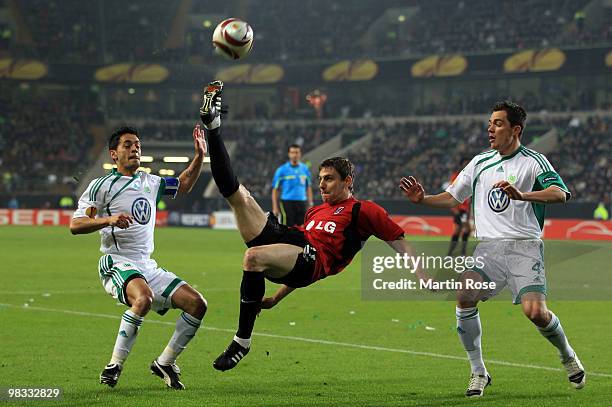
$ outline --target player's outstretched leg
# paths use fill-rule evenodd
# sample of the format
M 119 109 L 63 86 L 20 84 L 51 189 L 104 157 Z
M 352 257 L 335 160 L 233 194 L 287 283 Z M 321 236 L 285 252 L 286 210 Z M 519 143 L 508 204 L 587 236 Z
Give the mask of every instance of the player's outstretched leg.
M 249 248 L 245 253 L 243 266 L 244 270 L 240 291 L 241 293 L 239 323 L 238 329 L 232 341 L 228 347 L 213 363 L 214 368 L 221 371 L 232 369 L 246 356 L 250 349 L 251 343 L 251 337 L 257 315 L 261 307 L 261 302 L 265 292 L 265 276 L 277 279 L 282 278 L 292 271 L 298 262 L 298 258 L 303 251 L 301 247 L 288 244 L 272 244 Z
M 571 385 L 576 389 L 580 389 L 584 387 L 586 380 L 586 372 L 581 362 L 572 347 L 571 347 L 558 318 L 552 311 L 548 310 L 543 295 L 539 293 L 526 293 L 521 299 L 522 308 L 525 314 L 536 326 L 541 334 L 554 346 L 558 349 L 560 359 L 562 364 L 566 370 Z
M 248 242 L 259 236 L 268 221 L 266 215 L 246 188 L 240 185 L 231 165 L 230 158 L 220 133 L 221 95 L 224 84 L 220 81 L 213 81 L 204 88 L 203 103 L 200 111 L 200 115 L 205 127 L 212 174 L 214 180 L 222 195 L 226 198 L 234 213 L 239 231 L 244 241 Z
M 208 153 L 211 161 L 211 170 L 213 178 L 222 195 L 227 199 L 238 190 L 239 184 L 231 166 L 230 158 L 220 135 L 221 113 L 221 95 L 223 91 L 223 82 L 219 81 L 211 81 L 205 88 L 203 94 L 203 102 L 200 112 L 201 119 L 207 131 L 206 133 Z
M 176 363 L 176 360 L 196 334 L 201 324 L 207 308 L 206 302 L 200 293 L 187 284 L 183 285 L 173 294 L 171 299 L 173 307 L 183 310 L 176 322 L 176 328 L 169 342 L 159 357 L 152 362 L 150 368 L 152 373 L 162 379 L 168 387 L 178 390 L 186 388 L 180 380 L 181 370 Z
M 140 327 L 143 321 L 144 317 L 150 309 L 153 298 L 153 293 L 143 278 L 134 278 L 128 282 L 126 289 L 127 302 L 131 305 L 130 309 L 124 312 L 119 329 L 111 360 L 105 367 L 100 376 L 100 383 L 113 387 L 117 384 L 118 380 L 123 368 L 123 365 L 129 354 L 135 342 Z

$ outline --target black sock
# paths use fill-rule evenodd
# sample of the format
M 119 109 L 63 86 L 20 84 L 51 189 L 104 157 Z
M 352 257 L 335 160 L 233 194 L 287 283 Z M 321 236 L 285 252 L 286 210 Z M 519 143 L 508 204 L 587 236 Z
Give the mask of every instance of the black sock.
M 256 272 L 244 271 L 240 289 L 241 295 L 239 325 L 236 336 L 248 340 L 251 336 L 256 317 L 260 307 L 261 301 L 265 293 L 265 282 L 263 272 Z
M 239 184 L 237 178 L 234 174 L 232 169 L 229 155 L 221 138 L 220 133 L 220 128 L 206 131 L 208 152 L 210 159 L 212 176 L 222 195 L 227 198 L 237 191 L 239 187 Z
M 461 237 L 462 241 L 462 246 L 461 251 L 462 255 L 466 256 L 467 242 L 468 244 L 469 233 L 463 233 Z
M 447 256 L 451 256 L 457 244 L 459 237 L 458 233 L 457 235 L 452 235 L 450 246 L 448 252 Z

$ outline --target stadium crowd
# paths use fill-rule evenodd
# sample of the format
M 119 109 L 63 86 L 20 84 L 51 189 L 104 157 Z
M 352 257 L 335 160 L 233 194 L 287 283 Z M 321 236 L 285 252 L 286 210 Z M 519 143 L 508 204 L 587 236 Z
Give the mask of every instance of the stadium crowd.
M 494 8 L 485 0 L 434 0 L 426 2 L 408 2 L 397 0 L 382 0 L 375 2 L 348 2 L 344 0 L 287 2 L 278 0 L 262 14 L 259 2 L 250 2 L 239 8 L 221 4 L 214 6 L 204 2 L 192 2 L 187 14 L 204 18 L 229 16 L 230 10 L 241 9 L 242 15 L 255 29 L 255 47 L 251 59 L 293 62 L 345 58 L 417 56 L 435 53 L 513 50 L 531 47 L 602 45 L 612 41 L 612 26 L 604 24 L 592 26 L 583 10 L 589 0 L 565 0 L 552 3 L 546 0 L 504 1 Z M 216 20 L 198 24 L 188 18 L 183 21 L 183 29 L 172 33 L 172 28 L 180 9 L 181 1 L 148 2 L 143 0 L 131 1 L 128 6 L 121 0 L 86 2 L 75 0 L 24 0 L 18 4 L 32 38 L 32 43 L 16 43 L 17 35 L 9 39 L 13 52 L 56 62 L 91 63 L 109 63 L 122 61 L 163 62 L 210 62 L 203 50 L 210 49 L 210 39 Z M 127 29 L 131 35 L 123 35 Z
M 87 126 L 103 122 L 94 99 L 89 99 L 86 92 L 70 94 L 55 94 L 51 99 L 47 93 L 43 98 L 36 90 L 25 87 L 16 88 L 0 85 L 0 165 L 1 171 L 0 193 L 7 194 L 41 194 L 53 192 L 60 193 L 72 190 L 76 183 L 74 177 L 87 170 L 90 164 L 89 151 L 94 141 Z
M 567 183 L 575 194 L 576 200 L 593 202 L 602 201 L 609 202 L 612 198 L 612 192 L 610 187 L 612 183 L 612 141 L 610 135 L 612 131 L 612 119 L 593 116 L 584 120 L 573 118 L 563 126 L 559 128 L 559 148 L 550 154 L 549 159 L 555 164 Z
M 398 180 L 409 173 L 419 177 L 430 193 L 441 192 L 447 184 L 451 173 L 458 170 L 461 161 L 487 149 L 486 123 L 480 120 L 464 120 L 458 119 L 427 122 L 407 121 L 391 124 L 376 120 L 367 125 L 341 123 L 312 125 L 295 124 L 278 127 L 267 121 L 256 124 L 228 124 L 223 127 L 224 140 L 236 142 L 236 148 L 232 154 L 235 169 L 240 179 L 256 197 L 266 198 L 270 195 L 273 172 L 277 166 L 286 160 L 287 147 L 294 143 L 302 146 L 304 154 L 343 131 L 353 131 L 360 135 L 371 133 L 373 137 L 371 143 L 350 152 L 349 157 L 356 165 L 357 176 L 356 193 L 361 199 L 402 198 L 401 191 L 397 188 Z M 555 130 L 559 136 L 557 150 L 546 155 L 572 191 L 576 201 L 596 201 L 611 193 L 609 187 L 612 180 L 612 171 L 608 168 L 610 145 L 609 135 L 612 119 L 593 116 L 583 120 L 568 115 L 558 118 L 530 119 L 522 139 L 523 145 L 528 145 L 551 130 Z M 144 128 L 143 133 L 156 139 L 183 139 L 191 130 L 189 126 L 162 127 L 150 126 Z M 599 174 L 596 178 L 590 174 Z

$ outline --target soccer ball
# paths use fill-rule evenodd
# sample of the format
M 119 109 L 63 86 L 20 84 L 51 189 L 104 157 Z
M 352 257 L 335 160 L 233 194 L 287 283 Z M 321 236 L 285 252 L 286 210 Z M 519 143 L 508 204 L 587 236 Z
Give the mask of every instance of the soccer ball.
M 213 32 L 212 42 L 216 52 L 226 58 L 235 60 L 245 57 L 251 51 L 253 43 L 253 31 L 248 23 L 236 18 L 229 18 L 219 23 Z

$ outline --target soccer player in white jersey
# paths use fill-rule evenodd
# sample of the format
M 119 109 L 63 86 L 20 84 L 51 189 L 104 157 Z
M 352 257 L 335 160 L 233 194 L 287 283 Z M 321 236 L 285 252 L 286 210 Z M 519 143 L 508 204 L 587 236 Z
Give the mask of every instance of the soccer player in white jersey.
M 134 344 L 143 319 L 151 309 L 162 315 L 171 308 L 177 308 L 183 311 L 177 319 L 175 331 L 166 347 L 150 366 L 151 372 L 164 380 L 168 386 L 174 389 L 185 389 L 179 378 L 180 370 L 176 364 L 176 359 L 196 333 L 207 309 L 207 304 L 201 294 L 173 273 L 160 267 L 150 256 L 154 249 L 154 231 L 156 216 L 156 204 L 165 194 L 175 198 L 177 193 L 188 193 L 199 177 L 205 153 L 204 134 L 197 125 L 193 133 L 195 156 L 189 166 L 176 178 L 163 178 L 140 171 L 141 144 L 136 129 L 128 127 L 118 128 L 111 136 L 109 142 L 109 153 L 117 167 L 108 174 L 91 182 L 81 197 L 69 228 L 73 234 L 84 234 L 99 231 L 101 238 L 101 250 L 104 255 L 99 259 L 98 269 L 100 280 L 107 293 L 130 308 L 123 314 L 111 359 L 100 375 L 100 383 L 113 387 L 117 384 L 125 361 Z
M 567 372 L 569 380 L 577 390 L 585 385 L 585 371 L 580 361 L 568 342 L 558 317 L 546 307 L 546 281 L 544 269 L 543 244 L 540 239 L 544 222 L 545 204 L 563 203 L 570 198 L 570 193 L 559 175 L 544 156 L 521 145 L 520 139 L 525 127 L 526 113 L 522 107 L 513 102 L 499 102 L 494 105 L 488 124 L 488 135 L 491 149 L 474 157 L 445 192 L 435 195 L 426 195 L 423 186 L 412 176 L 401 179 L 400 187 L 411 202 L 439 208 L 452 208 L 472 196 L 473 214 L 476 228 L 475 235 L 480 240 L 473 257 L 482 256 L 485 268 L 468 271 L 462 275 L 462 279 L 495 282 L 497 287 L 493 290 L 474 292 L 463 290 L 458 292 L 456 309 L 457 331 L 471 363 L 471 374 L 466 397 L 480 397 L 491 380 L 483 361 L 481 347 L 481 325 L 477 306 L 478 300 L 485 300 L 497 294 L 506 286 L 511 290 L 514 304 L 521 304 L 523 312 L 536 326 L 540 333 L 558 349 L 561 361 Z

